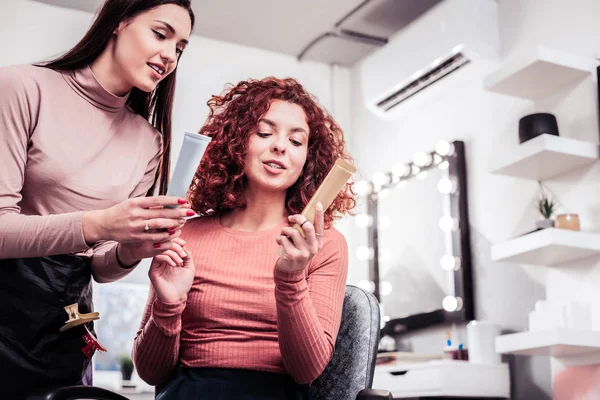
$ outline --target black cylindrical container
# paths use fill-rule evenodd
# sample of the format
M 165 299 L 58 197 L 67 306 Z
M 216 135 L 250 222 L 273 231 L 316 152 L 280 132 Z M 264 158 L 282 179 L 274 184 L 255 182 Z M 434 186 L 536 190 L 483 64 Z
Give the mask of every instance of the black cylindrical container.
M 559 136 L 557 121 L 555 115 L 548 113 L 537 113 L 523 116 L 519 122 L 519 140 L 521 144 L 533 138 L 543 134 L 547 134 Z

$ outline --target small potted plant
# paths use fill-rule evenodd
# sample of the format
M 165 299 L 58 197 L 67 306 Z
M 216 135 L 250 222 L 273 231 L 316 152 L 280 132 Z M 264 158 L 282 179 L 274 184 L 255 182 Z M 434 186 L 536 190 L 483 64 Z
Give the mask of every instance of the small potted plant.
M 122 376 L 123 381 L 130 381 L 131 379 L 134 367 L 133 361 L 129 355 L 124 354 L 120 356 L 120 369 Z
M 536 228 L 541 229 L 550 228 L 554 226 L 554 221 L 551 219 L 557 209 L 558 204 L 555 200 L 550 197 L 546 195 L 540 182 L 539 184 L 542 194 L 540 198 L 537 202 L 537 209 L 540 213 L 542 215 L 543 219 L 536 221 Z

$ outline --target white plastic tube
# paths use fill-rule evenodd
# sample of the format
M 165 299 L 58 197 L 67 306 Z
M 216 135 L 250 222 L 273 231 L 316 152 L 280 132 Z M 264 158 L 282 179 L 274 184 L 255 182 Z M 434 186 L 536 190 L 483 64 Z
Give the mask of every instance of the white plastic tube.
M 183 141 L 181 149 L 169 185 L 167 195 L 176 196 L 185 198 L 194 177 L 197 169 L 208 145 L 212 138 L 199 134 L 186 132 Z

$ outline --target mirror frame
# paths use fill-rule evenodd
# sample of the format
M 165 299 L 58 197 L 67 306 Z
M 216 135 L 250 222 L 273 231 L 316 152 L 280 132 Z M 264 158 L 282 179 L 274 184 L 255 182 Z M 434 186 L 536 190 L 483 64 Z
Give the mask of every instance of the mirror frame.
M 449 196 L 450 204 L 450 216 L 457 221 L 456 229 L 449 233 L 451 237 L 453 255 L 460 260 L 458 268 L 453 271 L 454 282 L 454 296 L 462 300 L 462 307 L 456 311 L 445 311 L 440 303 L 440 309 L 389 320 L 382 329 L 382 335 L 387 334 L 392 335 L 423 328 L 434 325 L 448 323 L 466 322 L 474 319 L 472 268 L 467 193 L 467 183 L 464 141 L 454 141 L 449 143 L 452 150 L 449 154 L 440 154 L 436 151 L 429 153 L 431 161 L 430 165 L 418 167 L 412 162 L 404 165 L 411 167 L 406 176 L 396 177 L 391 171 L 386 174 L 388 183 L 378 186 L 370 181 L 371 193 L 367 198 L 367 205 L 368 213 L 372 218 L 372 222 L 368 228 L 368 245 L 373 251 L 373 256 L 369 263 L 369 272 L 370 280 L 375 284 L 373 293 L 381 304 L 378 236 L 378 211 L 377 194 L 380 190 L 393 187 L 403 180 L 415 179 L 417 167 L 419 172 L 438 167 L 444 161 L 448 161 L 448 176 L 454 184 L 454 191 L 448 194 L 439 194 L 443 196 Z

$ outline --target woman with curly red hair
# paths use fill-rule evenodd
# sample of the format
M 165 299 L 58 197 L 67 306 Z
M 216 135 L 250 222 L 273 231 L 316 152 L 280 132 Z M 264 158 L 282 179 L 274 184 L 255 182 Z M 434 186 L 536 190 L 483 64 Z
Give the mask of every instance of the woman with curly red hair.
M 340 321 L 347 274 L 347 247 L 345 239 L 332 225 L 333 221 L 354 207 L 355 203 L 349 182 L 326 211 L 318 203 L 314 224 L 299 215 L 338 158 L 353 163 L 346 151 L 342 131 L 325 109 L 295 80 L 271 78 L 243 81 L 208 102 L 210 114 L 200 133 L 212 138 L 189 192 L 190 203 L 200 218 L 188 221 L 174 248 L 153 259 L 149 274 L 152 285 L 144 316 L 134 344 L 133 355 L 139 376 L 147 382 L 164 387 L 157 399 L 187 398 L 218 399 L 306 399 L 307 386 L 320 375 L 332 356 Z M 303 236 L 293 228 L 293 223 L 302 226 Z

